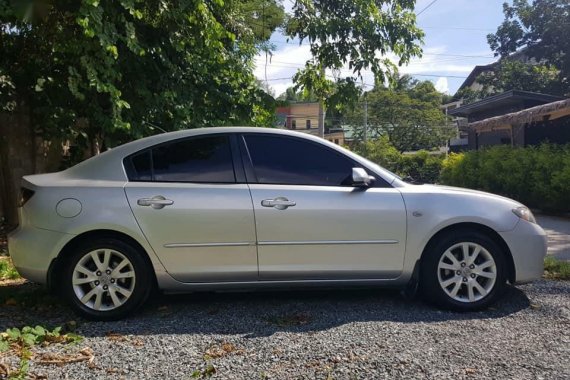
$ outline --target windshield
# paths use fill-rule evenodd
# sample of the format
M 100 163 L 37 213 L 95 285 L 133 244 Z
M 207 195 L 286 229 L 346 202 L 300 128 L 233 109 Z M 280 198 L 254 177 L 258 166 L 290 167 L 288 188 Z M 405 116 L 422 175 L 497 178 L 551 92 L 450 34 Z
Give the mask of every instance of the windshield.
M 374 170 L 381 171 L 388 173 L 396 178 L 400 180 L 403 180 L 400 176 L 381 166 L 363 157 L 362 158 L 365 162 L 366 160 L 367 165 L 373 168 Z

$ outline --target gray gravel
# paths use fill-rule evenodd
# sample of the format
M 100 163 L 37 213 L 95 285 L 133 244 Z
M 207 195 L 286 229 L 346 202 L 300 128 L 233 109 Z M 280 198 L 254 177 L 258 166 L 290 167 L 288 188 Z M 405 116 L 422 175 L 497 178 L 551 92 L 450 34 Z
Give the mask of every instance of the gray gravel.
M 505 300 L 485 312 L 459 314 L 439 311 L 416 300 L 405 299 L 398 292 L 373 290 L 340 290 L 251 293 L 206 294 L 161 297 L 132 319 L 103 324 L 78 320 L 78 332 L 86 337 L 78 346 L 53 345 L 45 348 L 35 348 L 34 352 L 76 353 L 87 346 L 94 351 L 95 358 L 90 368 L 86 362 L 57 366 L 38 365 L 32 361 L 29 372 L 53 379 L 191 379 L 191 375 L 224 379 L 390 379 L 394 378 L 467 379 L 570 379 L 570 282 L 544 281 L 509 289 Z M 56 325 L 74 319 L 73 315 L 65 306 L 58 305 L 20 314 L 17 307 L 2 307 L 0 314 L 0 329 L 19 324 L 32 324 L 39 321 Z M 0 358 L 6 363 L 11 358 Z

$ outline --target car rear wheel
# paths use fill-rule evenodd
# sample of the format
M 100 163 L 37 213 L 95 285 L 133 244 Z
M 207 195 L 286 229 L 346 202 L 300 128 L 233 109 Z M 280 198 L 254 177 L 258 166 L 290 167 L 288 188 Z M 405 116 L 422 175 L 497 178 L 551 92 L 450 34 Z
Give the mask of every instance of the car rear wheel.
M 129 244 L 114 238 L 102 238 L 81 245 L 70 257 L 65 268 L 63 291 L 75 310 L 84 317 L 96 320 L 113 320 L 122 318 L 142 305 L 148 297 L 153 284 L 151 271 L 141 253 Z
M 502 294 L 506 285 L 505 260 L 504 253 L 498 244 L 486 235 L 481 233 L 464 231 L 452 234 L 440 239 L 426 255 L 422 261 L 420 285 L 422 293 L 427 300 L 443 308 L 459 311 L 470 311 L 477 310 L 487 307 L 496 301 Z

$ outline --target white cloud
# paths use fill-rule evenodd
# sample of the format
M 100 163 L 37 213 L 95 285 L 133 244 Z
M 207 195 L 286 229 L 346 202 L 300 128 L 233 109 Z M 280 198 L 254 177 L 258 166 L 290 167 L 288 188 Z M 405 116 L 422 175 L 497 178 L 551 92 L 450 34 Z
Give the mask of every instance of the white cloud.
M 449 90 L 448 81 L 446 77 L 439 77 L 435 83 L 435 88 L 440 92 L 445 93 L 449 93 Z
M 433 78 L 439 91 L 449 92 L 449 87 L 447 75 L 466 77 L 476 64 L 485 64 L 493 61 L 493 58 L 486 58 L 480 54 L 471 54 L 478 57 L 466 57 L 467 54 L 461 56 L 445 55 L 448 48 L 444 45 L 424 47 L 424 55 L 420 58 L 413 58 L 407 66 L 398 67 L 401 74 L 417 75 L 418 79 L 428 79 Z M 273 88 L 277 96 L 285 91 L 288 87 L 292 86 L 292 77 L 311 57 L 309 46 L 305 45 L 286 44 L 274 53 L 265 68 L 265 54 L 258 54 L 255 59 L 256 65 L 255 74 L 258 79 L 264 81 L 266 77 L 265 71 L 267 68 L 267 77 L 269 86 Z M 363 82 L 369 86 L 374 84 L 374 77 L 371 71 L 362 71 Z M 341 77 L 352 76 L 351 71 L 347 66 L 335 74 Z M 391 52 L 387 57 L 397 63 L 397 57 Z M 332 71 L 327 71 L 327 75 L 333 75 Z
M 269 86 L 275 91 L 276 97 L 284 92 L 288 87 L 292 86 L 292 78 L 299 68 L 302 68 L 306 62 L 312 56 L 308 45 L 303 45 L 289 44 L 274 52 L 271 57 L 268 57 L 267 64 L 265 64 L 266 60 L 264 52 L 259 54 L 255 57 L 256 67 L 254 73 L 259 80 L 263 81 L 267 78 Z

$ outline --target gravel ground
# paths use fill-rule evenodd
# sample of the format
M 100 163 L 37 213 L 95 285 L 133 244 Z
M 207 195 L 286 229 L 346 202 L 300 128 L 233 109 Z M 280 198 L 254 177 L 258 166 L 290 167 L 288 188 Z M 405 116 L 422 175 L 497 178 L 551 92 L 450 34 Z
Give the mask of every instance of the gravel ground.
M 31 360 L 30 373 L 53 379 L 189 379 L 194 377 L 228 379 L 383 379 L 399 378 L 460 379 L 569 379 L 570 372 L 570 282 L 541 280 L 532 284 L 510 288 L 504 300 L 491 309 L 483 312 L 462 314 L 438 311 L 418 301 L 404 298 L 398 292 L 382 290 L 337 290 L 249 293 L 220 293 L 179 296 L 161 296 L 135 317 L 123 321 L 108 323 L 77 321 L 77 332 L 86 337 L 77 345 L 53 345 L 32 350 L 38 355 L 43 352 L 75 354 L 88 346 L 94 353 L 93 363 L 81 362 L 61 366 L 41 365 Z M 16 290 L 28 306 L 1 306 L 0 311 L 0 330 L 13 326 L 39 323 L 61 325 L 75 318 L 66 307 L 42 295 L 42 290 L 30 284 L 19 284 Z M 0 361 L 15 366 L 16 358 L 7 356 Z M 30 307 L 30 302 L 39 302 L 40 306 Z

